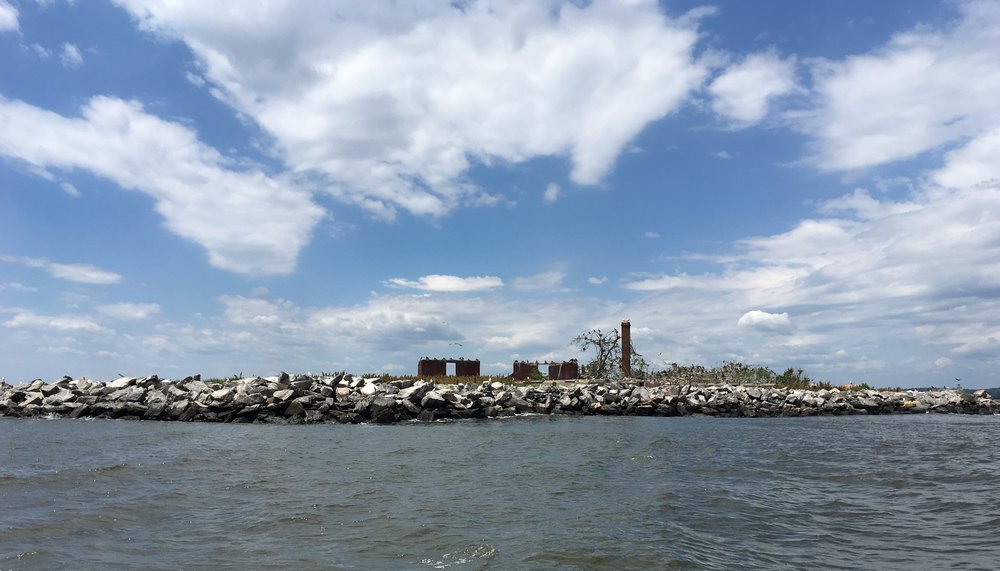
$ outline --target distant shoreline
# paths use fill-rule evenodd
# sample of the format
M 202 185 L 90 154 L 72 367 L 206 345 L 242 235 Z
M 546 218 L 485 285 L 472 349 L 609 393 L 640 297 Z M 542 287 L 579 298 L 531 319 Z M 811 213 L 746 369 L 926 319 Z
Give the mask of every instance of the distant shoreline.
M 105 418 L 142 420 L 256 423 L 393 423 L 415 420 L 490 418 L 527 414 L 625 416 L 684 416 L 755 417 L 937 413 L 970 414 L 1000 414 L 1000 402 L 984 390 L 967 393 L 958 388 L 925 392 L 822 389 L 817 390 L 748 385 L 668 385 L 646 386 L 640 381 L 559 381 L 525 386 L 486 381 L 475 384 L 448 384 L 408 379 L 387 381 L 344 374 L 332 376 L 284 375 L 239 379 L 209 384 L 194 376 L 175 381 L 149 377 L 124 377 L 108 382 L 66 378 L 49 384 L 39 380 L 15 386 L 0 386 L 0 416 L 24 418 L 47 416 Z

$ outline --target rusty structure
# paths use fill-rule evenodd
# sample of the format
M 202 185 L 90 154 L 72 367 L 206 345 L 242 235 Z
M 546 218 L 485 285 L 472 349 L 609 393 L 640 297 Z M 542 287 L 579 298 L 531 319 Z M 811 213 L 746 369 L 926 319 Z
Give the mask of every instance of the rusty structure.
M 461 377 L 470 376 L 480 376 L 481 367 L 479 359 L 449 358 L 445 359 L 424 357 L 418 361 L 418 376 L 422 377 L 433 376 L 447 376 L 447 364 L 455 364 L 455 376 Z
M 579 378 L 579 366 L 576 359 L 571 360 L 559 362 L 555 361 L 545 361 L 541 362 L 537 361 L 530 362 L 526 361 L 515 361 L 513 364 L 513 371 L 512 376 L 514 380 L 525 380 L 529 379 L 538 372 L 540 366 L 547 366 L 547 371 L 549 380 L 567 380 Z
M 515 361 L 513 364 L 513 370 L 512 377 L 516 380 L 526 380 L 530 378 L 539 371 L 539 362 L 529 362 Z
M 630 321 L 624 319 L 621 323 L 621 369 L 623 378 L 631 378 L 631 346 L 632 348 L 630 337 Z

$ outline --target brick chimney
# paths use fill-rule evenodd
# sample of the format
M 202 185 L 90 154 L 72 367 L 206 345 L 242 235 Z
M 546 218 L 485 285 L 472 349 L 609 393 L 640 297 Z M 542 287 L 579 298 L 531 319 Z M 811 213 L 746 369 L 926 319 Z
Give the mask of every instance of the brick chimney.
M 631 352 L 630 329 L 630 322 L 627 320 L 623 320 L 621 324 L 621 369 L 623 378 L 631 378 Z

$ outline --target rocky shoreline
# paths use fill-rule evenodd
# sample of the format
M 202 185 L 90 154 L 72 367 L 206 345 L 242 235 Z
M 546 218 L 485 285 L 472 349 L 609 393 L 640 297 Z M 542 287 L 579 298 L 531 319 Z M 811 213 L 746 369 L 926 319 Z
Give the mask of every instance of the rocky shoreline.
M 124 377 L 108 382 L 64 378 L 51 384 L 38 380 L 16 386 L 0 385 L 0 416 L 17 417 L 61 416 L 147 420 L 259 423 L 387 423 L 497 417 L 524 414 L 667 416 L 701 415 L 727 417 L 752 417 L 923 413 L 1000 414 L 1000 400 L 994 400 L 985 390 L 969 394 L 959 390 L 885 392 L 873 391 L 809 390 L 724 384 L 705 386 L 683 385 L 645 386 L 640 382 L 608 381 L 597 383 L 587 381 L 553 382 L 522 386 L 487 381 L 472 385 L 406 380 L 386 381 L 343 374 L 334 376 L 282 375 L 274 377 L 258 377 L 208 384 L 196 376 L 174 381 L 150 377 Z

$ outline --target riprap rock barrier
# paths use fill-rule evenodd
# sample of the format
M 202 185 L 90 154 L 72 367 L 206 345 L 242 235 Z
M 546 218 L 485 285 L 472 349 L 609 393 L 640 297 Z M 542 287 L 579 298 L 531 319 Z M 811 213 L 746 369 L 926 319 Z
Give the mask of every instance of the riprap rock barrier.
M 487 381 L 477 384 L 448 384 L 419 380 L 384 380 L 343 374 L 332 376 L 282 375 L 273 377 L 255 377 L 208 384 L 196 376 L 178 380 L 161 379 L 156 376 L 121 378 L 108 382 L 66 378 L 50 383 L 38 380 L 16 386 L 0 385 L 0 415 L 12 417 L 60 416 L 179 421 L 282 423 L 391 423 L 414 420 L 486 418 L 524 414 L 671 416 L 696 415 L 741 417 L 927 413 L 1000 414 L 1000 403 L 983 390 L 972 393 L 951 389 L 933 391 L 811 390 L 725 384 L 708 386 L 686 385 L 645 386 L 640 382 L 604 381 L 551 382 L 524 386 Z

